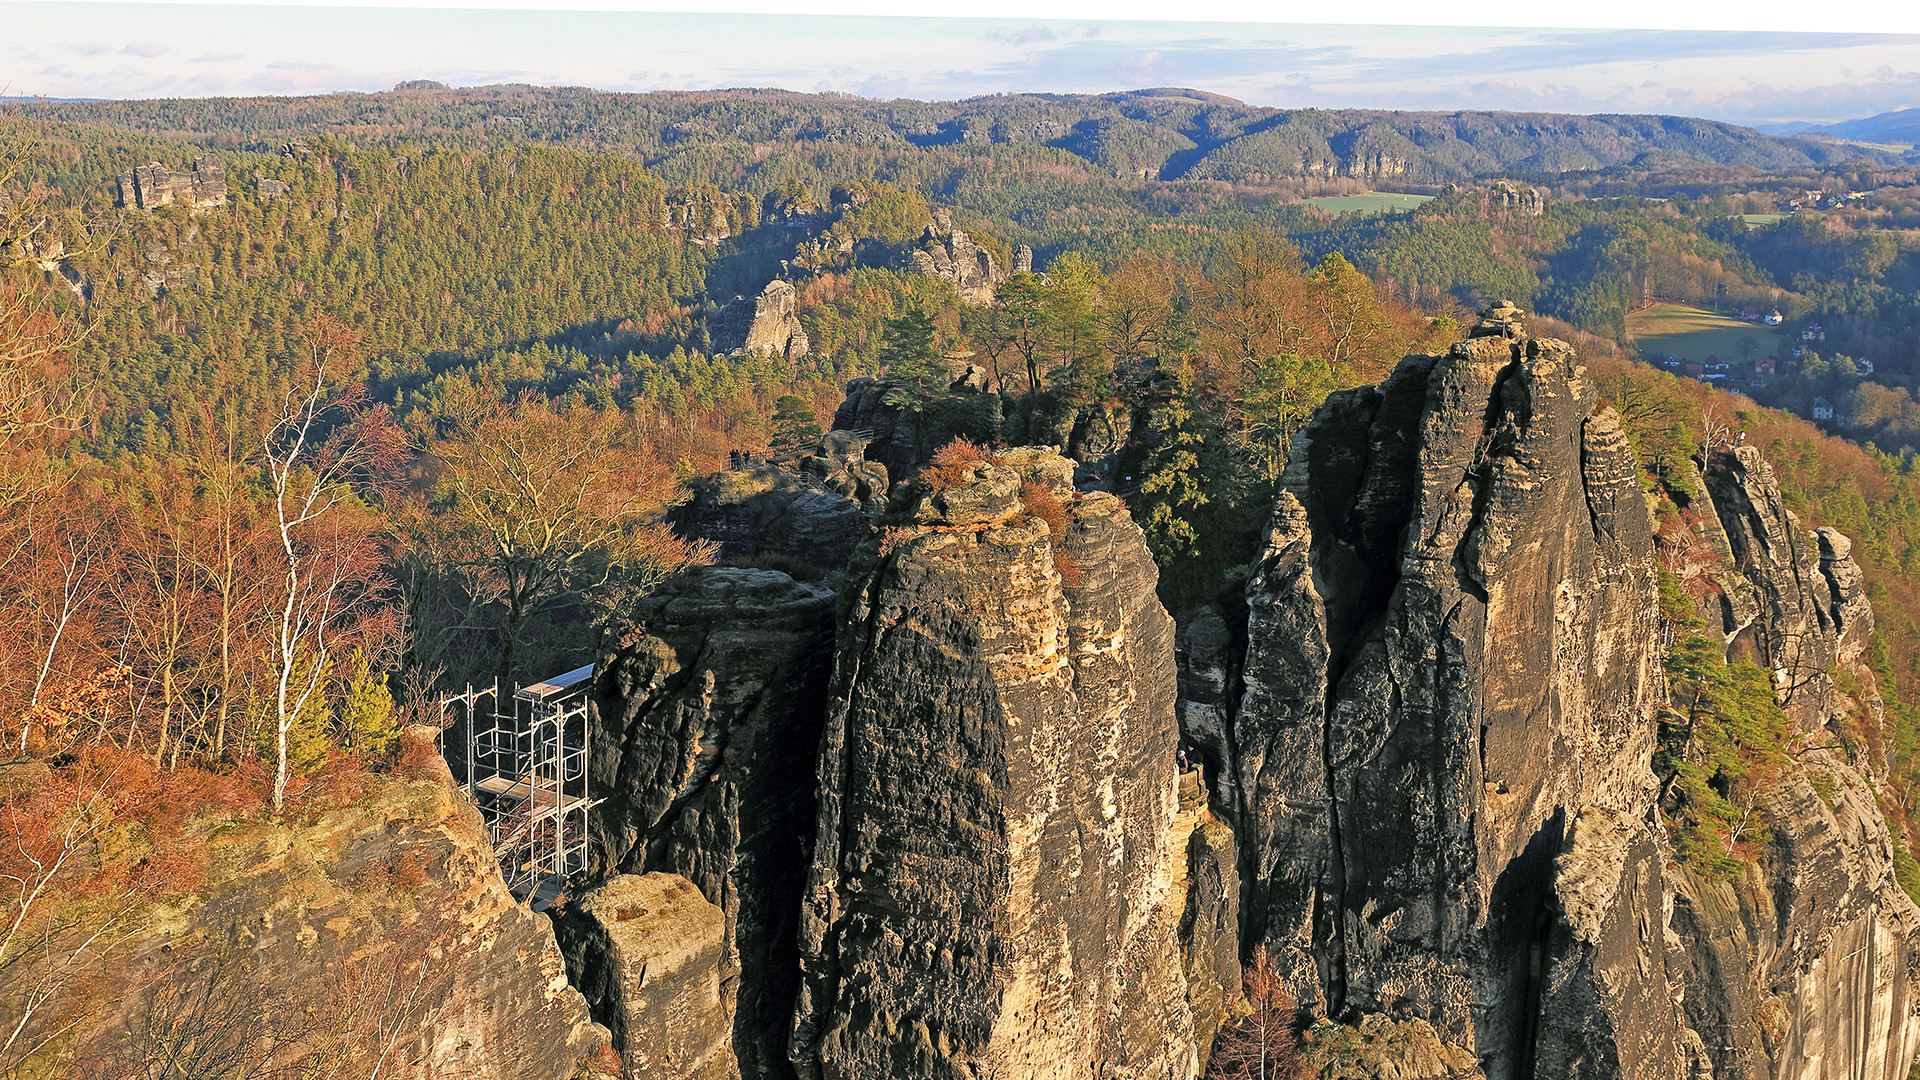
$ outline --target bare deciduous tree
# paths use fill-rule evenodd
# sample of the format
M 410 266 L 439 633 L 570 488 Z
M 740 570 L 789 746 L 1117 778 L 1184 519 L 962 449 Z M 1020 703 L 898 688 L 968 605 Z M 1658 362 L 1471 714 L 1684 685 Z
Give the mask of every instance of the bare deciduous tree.
M 273 800 L 276 811 L 283 810 L 289 770 L 289 735 L 322 687 L 339 628 L 352 622 L 377 591 L 376 556 L 368 527 L 350 519 L 351 482 L 366 469 L 391 463 L 400 445 L 383 409 L 363 410 L 364 385 L 350 378 L 347 368 L 358 339 L 339 321 L 322 316 L 306 334 L 301 367 L 284 393 L 263 444 L 284 568 L 273 653 L 276 736 Z

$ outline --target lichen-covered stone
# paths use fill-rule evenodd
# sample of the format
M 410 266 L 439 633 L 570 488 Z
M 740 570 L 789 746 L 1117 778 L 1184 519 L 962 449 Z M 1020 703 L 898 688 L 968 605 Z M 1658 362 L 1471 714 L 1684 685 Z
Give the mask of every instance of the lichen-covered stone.
M 738 1080 L 740 1074 L 730 1044 L 730 1010 L 722 984 L 726 967 L 725 915 L 684 877 L 662 873 L 615 876 L 575 901 L 560 922 L 561 943 L 577 973 L 575 979 L 598 1014 L 609 1017 L 614 1047 L 622 1055 L 627 1080 Z
M 1137 528 L 1112 496 L 1059 496 L 1068 518 L 1057 554 L 1046 522 L 1021 510 L 977 514 L 973 507 L 1002 507 L 1003 492 L 1061 470 L 1033 454 L 1022 471 L 990 466 L 966 484 L 980 493 L 942 492 L 938 505 L 962 508 L 961 521 L 931 515 L 862 550 L 853 563 L 821 763 L 821 813 L 812 876 L 802 914 L 803 991 L 791 1050 L 802 1077 L 1123 1077 L 1189 1080 L 1198 1063 L 1177 934 L 1186 899 L 1172 890 L 1189 837 L 1176 834 L 1173 624 L 1154 597 L 1156 572 Z

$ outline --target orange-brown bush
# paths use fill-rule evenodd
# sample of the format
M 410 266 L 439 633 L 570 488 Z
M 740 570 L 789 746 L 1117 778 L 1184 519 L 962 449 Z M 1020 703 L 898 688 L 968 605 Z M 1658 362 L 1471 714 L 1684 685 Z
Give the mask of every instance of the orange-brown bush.
M 1052 547 L 1054 564 L 1065 586 L 1071 587 L 1079 584 L 1083 576 L 1081 568 L 1065 554 L 1062 546 L 1069 520 L 1068 511 L 1052 488 L 1038 481 L 1029 480 L 1023 483 L 1021 497 L 1029 516 L 1046 526 Z
M 408 730 L 403 730 L 399 739 L 393 769 L 397 775 L 411 779 L 431 779 L 438 775 L 440 764 L 440 751 L 433 741 Z
M 922 482 L 933 492 L 944 492 L 966 482 L 980 465 L 993 463 L 994 459 L 987 449 L 964 437 L 956 437 L 936 451 L 922 477 Z

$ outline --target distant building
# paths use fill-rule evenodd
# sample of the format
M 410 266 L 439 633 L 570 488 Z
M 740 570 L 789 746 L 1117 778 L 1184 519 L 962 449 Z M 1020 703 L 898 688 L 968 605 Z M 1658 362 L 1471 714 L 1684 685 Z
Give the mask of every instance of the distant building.
M 1755 376 L 1764 377 L 1774 377 L 1777 373 L 1777 358 L 1770 356 L 1757 356 L 1753 362 Z
M 1773 326 L 1779 326 L 1784 322 L 1784 318 L 1781 312 L 1775 309 L 1768 314 L 1763 319 L 1766 325 Z
M 1812 419 L 1819 421 L 1823 420 L 1830 421 L 1834 419 L 1834 410 L 1832 404 L 1823 397 L 1816 397 L 1812 404 Z
M 1862 358 L 1855 360 L 1856 374 L 1860 376 L 1869 376 L 1873 374 L 1875 370 L 1874 363 L 1869 359 Z
M 1686 375 L 1697 379 L 1701 377 L 1705 374 L 1705 370 L 1704 366 L 1698 363 L 1689 362 L 1685 364 L 1683 369 Z

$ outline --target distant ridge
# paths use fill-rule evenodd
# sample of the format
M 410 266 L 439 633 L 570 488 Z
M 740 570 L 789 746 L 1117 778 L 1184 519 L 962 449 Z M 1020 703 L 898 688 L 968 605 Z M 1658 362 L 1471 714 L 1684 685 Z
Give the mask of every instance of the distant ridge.
M 1897 143 L 1920 144 L 1920 108 L 1906 107 L 1865 118 L 1820 124 L 1798 123 L 1766 126 L 1777 134 L 1809 136 L 1824 134 L 1836 138 L 1875 143 Z
M 27 101 L 23 107 L 61 119 L 176 137 L 271 147 L 302 136 L 331 133 L 361 139 L 464 131 L 482 136 L 508 123 L 524 139 L 628 152 L 656 164 L 700 150 L 839 143 L 879 150 L 999 144 L 1049 147 L 1071 154 L 1112 177 L 1136 180 L 1199 180 L 1258 185 L 1293 178 L 1346 178 L 1423 185 L 1505 176 L 1539 177 L 1620 167 L 1656 169 L 1701 165 L 1747 166 L 1775 171 L 1861 161 L 1888 166 L 1920 161 L 1909 151 L 1843 143 L 1831 136 L 1763 134 L 1751 128 L 1691 117 L 1470 111 L 1426 112 L 1365 109 L 1282 109 L 1253 106 L 1226 96 L 1188 88 L 1160 87 L 1095 95 L 1001 94 L 958 101 L 881 100 L 767 88 L 617 94 L 578 87 L 486 86 L 419 92 L 425 82 L 410 82 L 388 92 L 314 96 L 86 102 Z M 1838 126 L 1862 141 L 1900 143 L 1888 127 Z

